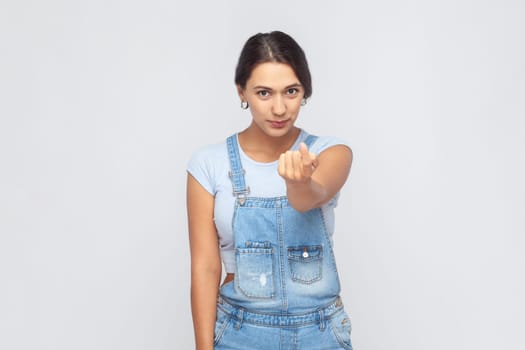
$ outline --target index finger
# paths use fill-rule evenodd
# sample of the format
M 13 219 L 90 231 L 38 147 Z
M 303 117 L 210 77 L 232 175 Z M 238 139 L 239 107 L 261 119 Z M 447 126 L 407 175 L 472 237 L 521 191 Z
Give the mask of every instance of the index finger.
M 301 155 L 302 163 L 306 165 L 310 163 L 311 162 L 311 158 L 310 153 L 308 150 L 308 148 L 305 143 L 301 142 L 299 146 L 299 151 Z

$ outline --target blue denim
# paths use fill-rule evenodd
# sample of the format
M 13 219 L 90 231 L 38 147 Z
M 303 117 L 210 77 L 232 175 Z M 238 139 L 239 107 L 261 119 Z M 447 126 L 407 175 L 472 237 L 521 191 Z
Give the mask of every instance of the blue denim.
M 234 281 L 221 286 L 217 314 L 215 337 L 215 349 L 352 349 L 350 338 L 351 324 L 339 298 L 340 284 L 331 243 L 326 231 L 321 209 L 317 208 L 304 213 L 299 212 L 290 206 L 286 197 L 265 198 L 249 197 L 249 189 L 245 181 L 236 138 L 232 135 L 227 141 L 233 192 L 237 199 L 235 206 L 233 220 L 236 266 Z M 306 140 L 308 147 L 315 139 L 315 135 Z
M 351 329 L 351 323 L 339 297 L 330 304 L 307 313 L 298 313 L 290 314 L 255 312 L 240 308 L 219 296 L 217 311 L 217 320 L 215 328 L 215 350 L 248 350 L 258 349 L 263 350 L 307 350 L 352 349 L 350 337 Z

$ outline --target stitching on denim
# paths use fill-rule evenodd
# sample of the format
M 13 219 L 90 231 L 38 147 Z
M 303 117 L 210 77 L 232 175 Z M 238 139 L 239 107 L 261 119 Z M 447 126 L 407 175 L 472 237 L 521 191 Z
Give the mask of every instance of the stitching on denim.
M 236 264 L 236 272 L 234 280 L 235 282 L 235 287 L 243 294 L 247 297 L 259 299 L 270 299 L 275 297 L 275 272 L 274 257 L 275 253 L 273 248 L 235 248 Z M 258 294 L 255 294 L 246 289 L 243 285 L 243 274 L 239 270 L 239 260 L 242 254 L 243 255 L 248 258 L 251 256 L 267 256 L 267 259 L 270 259 L 271 263 L 271 282 L 268 287 L 269 288 L 264 288 L 262 292 Z
M 341 285 L 338 272 L 337 267 L 335 256 L 333 249 L 331 240 L 328 234 L 327 226 L 326 224 L 326 220 L 322 208 L 317 208 L 317 210 L 319 210 L 323 225 L 323 233 L 326 239 L 329 250 L 329 254 L 330 253 L 332 258 L 331 261 L 333 266 L 332 266 L 335 272 L 336 279 L 338 286 L 338 291 L 342 290 L 341 289 Z
M 347 335 L 349 343 L 345 341 L 344 337 L 338 329 L 334 324 L 336 316 L 340 316 L 338 311 L 337 315 L 335 314 L 330 317 L 329 322 L 329 326 L 338 343 L 345 349 L 348 350 L 352 350 L 353 348 L 352 349 L 350 334 Z M 344 315 L 345 317 L 349 317 L 348 316 L 345 311 Z M 339 310 L 343 312 L 343 309 Z
M 228 313 L 223 310 L 222 310 L 226 315 L 226 316 L 221 325 L 216 335 L 215 336 L 214 342 L 214 346 L 218 345 L 219 343 L 222 339 L 224 333 L 231 320 L 232 316 Z
M 287 247 L 288 259 L 290 270 L 290 276 L 293 281 L 300 283 L 309 285 L 322 280 L 323 250 L 321 245 L 317 245 L 313 246 L 303 246 Z M 311 251 L 313 248 L 319 250 L 319 254 L 320 255 L 306 258 L 299 258 L 291 255 L 289 251 L 294 250 L 300 251 L 304 248 L 307 248 Z M 312 267 L 309 267 L 313 270 L 316 266 L 318 270 L 314 273 L 312 278 L 307 279 L 301 276 L 296 270 L 302 266 L 301 264 L 316 265 Z

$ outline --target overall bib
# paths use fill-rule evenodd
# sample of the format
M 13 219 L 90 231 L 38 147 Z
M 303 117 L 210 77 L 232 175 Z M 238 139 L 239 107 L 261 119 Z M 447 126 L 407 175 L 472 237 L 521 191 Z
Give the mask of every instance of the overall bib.
M 316 208 L 302 214 L 290 206 L 285 196 L 269 198 L 250 197 L 240 158 L 237 139 L 234 134 L 227 139 L 228 152 L 230 163 L 230 175 L 236 200 L 232 225 L 235 245 L 236 271 L 234 280 L 222 286 L 218 302 L 215 335 L 215 349 L 352 349 L 350 340 L 351 324 L 339 297 L 340 285 L 330 238 L 326 232 L 321 208 Z M 310 134 L 305 142 L 309 149 L 317 137 Z

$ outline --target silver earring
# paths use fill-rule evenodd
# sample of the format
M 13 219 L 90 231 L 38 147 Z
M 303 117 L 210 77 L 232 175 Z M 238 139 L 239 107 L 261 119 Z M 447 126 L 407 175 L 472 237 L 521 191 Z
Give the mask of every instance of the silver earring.
M 246 109 L 250 106 L 249 105 L 247 101 L 241 101 L 241 107 L 242 109 Z
M 301 102 L 301 106 L 305 106 L 307 102 L 307 99 L 305 98 L 303 98 Z

